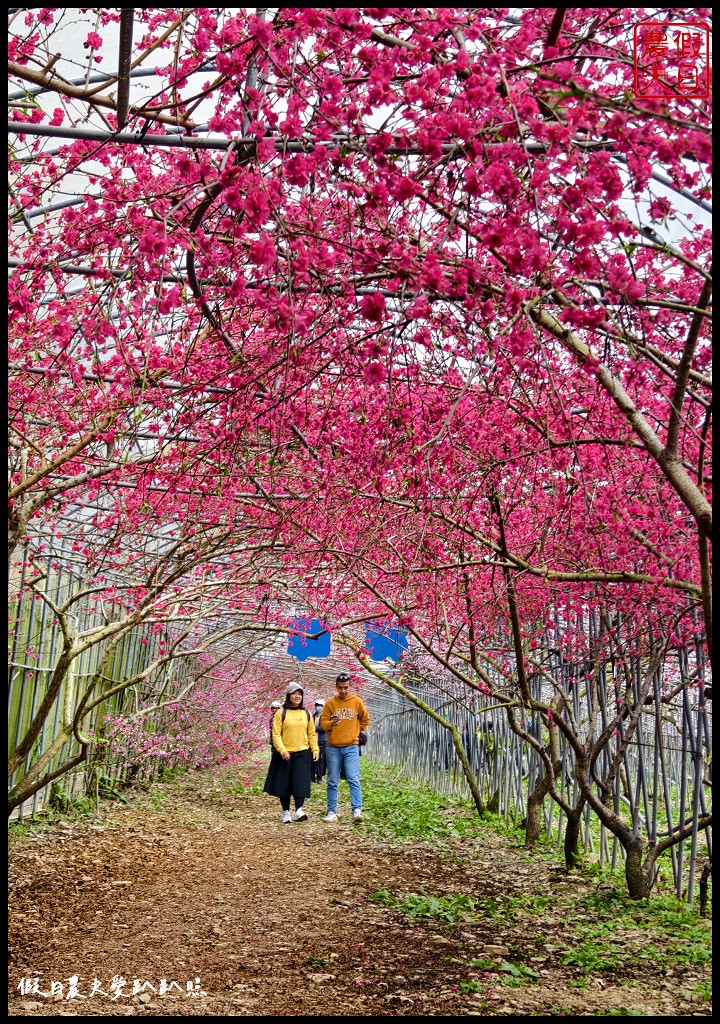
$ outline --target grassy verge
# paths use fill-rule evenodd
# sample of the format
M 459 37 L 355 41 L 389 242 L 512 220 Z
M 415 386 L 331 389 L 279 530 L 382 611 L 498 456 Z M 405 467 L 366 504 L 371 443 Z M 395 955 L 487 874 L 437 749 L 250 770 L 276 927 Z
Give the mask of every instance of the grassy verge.
M 363 790 L 363 808 L 366 815 L 366 827 L 369 832 L 381 835 L 388 842 L 412 841 L 416 842 L 429 841 L 441 848 L 454 840 L 482 836 L 490 830 L 521 846 L 525 836 L 521 829 L 490 813 L 480 820 L 472 801 L 439 794 L 428 786 L 409 782 L 396 767 L 377 764 L 366 759 L 361 761 L 361 779 Z
M 575 874 L 587 883 L 581 890 L 562 891 L 548 875 L 548 868 L 560 869 L 561 853 L 549 840 L 531 852 L 524 849 L 524 831 L 492 814 L 479 819 L 471 802 L 441 796 L 427 787 L 413 785 L 399 777 L 397 769 L 368 762 L 361 763 L 366 830 L 391 843 L 430 843 L 441 857 L 450 848 L 469 857 L 487 848 L 483 841 L 493 836 L 518 864 L 537 866 L 537 874 L 526 875 L 521 888 L 495 886 L 491 895 L 485 894 L 486 880 L 481 875 L 477 892 L 395 892 L 383 888 L 371 896 L 372 901 L 404 914 L 410 921 L 424 921 L 449 928 L 481 926 L 483 919 L 517 927 L 519 933 L 532 936 L 526 958 L 469 961 L 468 993 L 474 990 L 473 972 L 493 972 L 506 988 L 540 983 L 529 954 L 549 953 L 556 962 L 574 975 L 569 986 L 582 989 L 595 977 L 621 976 L 645 965 L 680 982 L 685 972 L 701 970 L 711 958 L 711 932 L 708 921 L 673 895 L 657 894 L 648 900 L 631 900 L 627 894 L 622 871 L 605 870 L 600 881 L 595 864 Z M 711 997 L 709 984 L 701 983 L 692 990 L 697 1003 L 707 1003 Z

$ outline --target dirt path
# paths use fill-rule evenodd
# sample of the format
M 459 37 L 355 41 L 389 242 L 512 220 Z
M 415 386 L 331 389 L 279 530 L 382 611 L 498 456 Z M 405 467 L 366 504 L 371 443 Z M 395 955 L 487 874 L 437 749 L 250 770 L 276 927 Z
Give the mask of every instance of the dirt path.
M 530 883 L 572 900 L 592 891 L 595 883 L 529 864 L 521 849 L 493 835 L 459 843 L 441 856 L 424 846 L 387 846 L 344 818 L 334 827 L 321 822 L 321 795 L 308 803 L 309 821 L 281 826 L 275 801 L 263 796 L 234 796 L 211 773 L 197 773 L 133 798 L 131 805 L 105 804 L 103 825 L 81 824 L 47 827 L 10 840 L 10 1015 L 402 1016 L 455 1015 L 710 1015 L 710 1004 L 693 1001 L 692 988 L 709 974 L 709 967 L 684 978 L 647 964 L 632 973 L 593 975 L 584 989 L 573 987 L 578 972 L 561 965 L 551 938 L 559 922 L 538 920 L 522 913 L 513 920 L 474 918 L 450 928 L 437 921 L 413 922 L 398 911 L 366 900 L 375 891 L 495 894 L 526 893 Z M 535 975 L 507 988 L 496 967 L 503 963 L 527 964 Z M 488 972 L 469 965 L 473 960 L 492 961 L 496 968 Z

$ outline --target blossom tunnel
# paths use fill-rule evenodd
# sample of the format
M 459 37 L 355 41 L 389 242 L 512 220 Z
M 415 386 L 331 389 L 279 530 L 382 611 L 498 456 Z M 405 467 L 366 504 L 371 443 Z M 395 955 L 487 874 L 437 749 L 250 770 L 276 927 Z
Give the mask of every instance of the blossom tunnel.
M 648 895 L 660 855 L 672 856 L 679 892 L 684 887 L 681 848 L 711 842 L 711 358 L 710 111 L 702 31 L 710 10 L 554 9 L 19 9 L 10 9 L 9 180 L 10 812 L 29 814 L 54 785 L 85 785 L 112 754 L 114 771 L 150 771 L 161 762 L 214 763 L 262 741 L 267 704 L 290 677 L 327 697 L 338 666 L 353 672 L 382 724 L 368 746 L 369 756 L 411 762 L 437 784 L 467 787 L 480 814 L 496 798 L 506 814 L 526 818 L 529 841 L 561 819 L 569 864 L 582 855 L 583 829 L 595 821 L 625 858 L 632 894 Z M 690 25 L 662 80 L 652 73 L 644 32 L 667 32 L 669 54 L 674 23 Z

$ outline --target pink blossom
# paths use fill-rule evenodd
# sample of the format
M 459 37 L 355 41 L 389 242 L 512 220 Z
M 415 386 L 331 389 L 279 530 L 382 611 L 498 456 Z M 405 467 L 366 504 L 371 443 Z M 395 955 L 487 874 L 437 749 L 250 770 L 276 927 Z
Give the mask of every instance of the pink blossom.
M 386 367 L 382 363 L 375 361 L 366 365 L 363 369 L 363 375 L 368 384 L 373 385 L 377 385 L 381 383 L 387 378 L 388 374 Z
M 377 291 L 371 294 L 363 296 L 360 302 L 360 308 L 362 313 L 365 318 L 374 322 L 378 323 L 382 321 L 386 312 L 386 303 L 384 295 L 381 292 Z

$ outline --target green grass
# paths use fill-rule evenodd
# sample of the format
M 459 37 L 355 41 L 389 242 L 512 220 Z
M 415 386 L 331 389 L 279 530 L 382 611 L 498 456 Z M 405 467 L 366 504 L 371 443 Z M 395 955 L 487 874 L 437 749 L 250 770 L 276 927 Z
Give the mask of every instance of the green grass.
M 701 997 L 701 1000 L 705 1002 L 710 1002 L 712 998 L 712 987 L 710 981 L 706 982 L 702 982 L 696 986 L 693 992 Z
M 523 963 L 510 962 L 503 960 L 500 966 L 499 970 L 510 975 L 512 979 L 522 981 L 526 979 L 536 979 L 540 977 L 538 973 Z
M 580 899 L 566 916 L 566 921 L 573 931 L 573 941 L 561 951 L 560 960 L 564 965 L 574 967 L 582 974 L 610 971 L 635 963 L 647 962 L 660 969 L 703 965 L 712 957 L 711 936 L 706 920 L 700 917 L 697 911 L 680 902 L 673 896 L 657 896 L 650 900 L 632 900 L 618 888 L 597 891 Z
M 577 968 L 582 972 L 588 974 L 619 967 L 622 962 L 622 957 L 616 947 L 609 947 L 591 942 L 576 946 L 567 948 L 560 957 L 560 964 Z
M 712 956 L 711 935 L 707 920 L 672 896 L 655 897 L 651 900 L 632 900 L 621 888 L 598 890 L 578 899 L 575 895 L 500 894 L 490 897 L 461 893 L 439 894 L 424 891 L 402 894 L 383 887 L 368 898 L 375 902 L 402 913 L 412 921 L 426 920 L 452 927 L 463 921 L 466 927 L 485 918 L 506 924 L 529 914 L 537 919 L 538 944 L 543 950 L 553 954 L 559 964 L 572 969 L 571 987 L 584 988 L 590 976 L 623 972 L 646 963 L 663 970 L 705 966 Z M 468 962 L 468 967 L 483 971 L 497 972 L 503 985 L 513 987 L 538 978 L 538 974 L 527 965 L 517 962 L 477 959 Z M 698 992 L 705 1002 L 710 1000 L 709 985 Z
M 362 758 L 361 763 L 361 782 L 363 790 L 363 809 L 366 815 L 366 829 L 381 836 L 388 842 L 417 841 L 432 841 L 438 846 L 446 845 L 449 841 L 471 837 L 478 837 L 490 830 L 522 841 L 522 832 L 497 816 L 489 814 L 480 819 L 472 801 L 438 794 L 426 785 L 412 783 L 405 779 L 399 779 L 397 768 L 381 765 Z
M 460 981 L 459 990 L 462 994 L 469 994 L 481 992 L 484 986 L 481 983 L 472 981 Z
M 99 798 L 105 800 L 116 800 L 126 805 L 130 802 L 124 797 L 120 791 L 124 784 L 123 779 L 100 771 L 94 777 L 93 785 L 96 786 L 96 790 Z
M 157 777 L 157 781 L 165 783 L 165 782 L 169 782 L 188 773 L 188 769 L 185 765 L 173 766 L 175 767 L 164 766 Z
M 578 906 L 579 913 L 571 918 L 578 932 L 589 941 L 607 941 L 614 934 L 622 934 L 629 930 L 641 931 L 646 938 L 635 954 L 638 961 L 649 961 L 659 967 L 706 964 L 712 956 L 711 934 L 707 923 L 695 909 L 679 902 L 673 895 L 655 896 L 650 899 L 632 900 L 623 892 L 615 890 L 597 892 L 580 900 Z
M 386 889 L 382 889 L 367 897 L 372 901 L 381 903 L 386 906 L 397 909 L 413 920 L 423 918 L 436 920 L 446 924 L 453 924 L 470 914 L 475 908 L 477 902 L 475 898 L 461 894 L 451 894 L 443 896 L 435 896 L 424 892 L 410 894 L 401 898 Z
M 226 788 L 228 793 L 241 796 L 246 795 L 251 795 L 255 796 L 262 795 L 265 778 L 263 777 L 246 782 L 230 783 Z
M 74 820 L 80 817 L 88 817 L 92 815 L 95 806 L 93 798 L 87 795 L 77 794 L 73 796 L 68 796 L 60 783 L 54 782 L 50 788 L 50 792 L 45 807 L 39 816 L 46 815 L 54 819 L 61 818 Z
M 48 802 L 43 809 L 35 814 L 32 818 L 13 822 L 8 825 L 8 835 L 23 838 L 36 834 L 46 828 L 61 824 L 89 822 L 100 825 L 106 824 L 106 820 L 97 811 L 95 800 L 89 797 L 79 795 L 69 799 L 63 793 L 61 798 L 55 798 L 52 803 Z M 99 804 L 101 811 L 104 806 L 104 801 L 101 797 Z
M 598 894 L 564 905 L 555 898 L 553 913 L 562 916 L 568 928 L 555 932 L 559 964 L 574 968 L 579 977 L 573 987 L 583 987 L 583 980 L 589 975 L 617 970 L 649 959 L 656 965 L 665 967 L 702 964 L 711 958 L 710 935 L 705 923 L 696 913 L 675 901 L 644 902 L 642 938 L 638 941 L 638 902 L 620 894 L 612 901 Z M 448 926 L 488 917 L 506 922 L 514 920 L 522 907 L 538 916 L 538 926 L 543 927 L 543 909 L 547 908 L 549 897 L 498 897 L 491 899 L 459 893 L 440 895 L 425 892 L 398 895 L 384 887 L 370 896 L 370 900 L 399 911 L 412 920 L 432 920 Z M 491 960 L 468 961 L 468 966 L 485 971 L 495 971 L 508 976 L 502 979 L 504 984 L 512 987 L 540 976 L 525 964 L 503 960 L 499 966 Z
M 168 805 L 169 796 L 166 792 L 154 790 L 149 793 L 146 799 L 146 804 L 153 810 L 160 811 L 165 810 Z
M 8 835 L 24 838 L 32 834 L 37 828 L 33 829 L 33 821 L 22 820 L 20 821 L 14 821 L 8 824 Z

